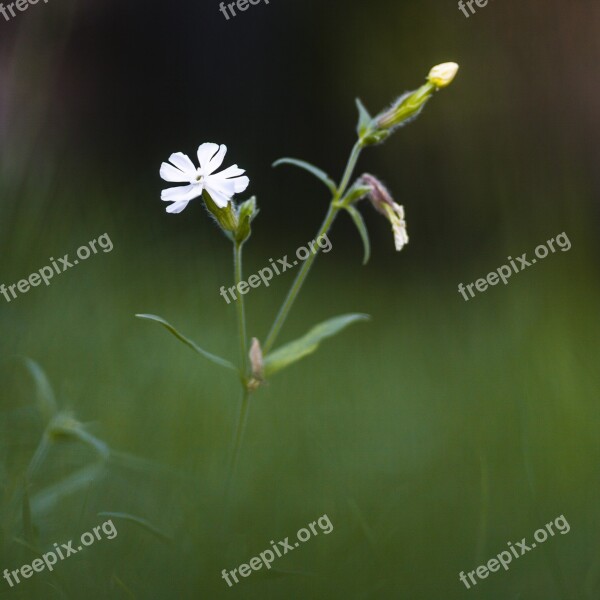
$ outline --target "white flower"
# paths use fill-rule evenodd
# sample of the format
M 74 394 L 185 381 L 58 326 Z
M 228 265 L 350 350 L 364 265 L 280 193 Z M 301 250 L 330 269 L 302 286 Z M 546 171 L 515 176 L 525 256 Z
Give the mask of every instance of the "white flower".
M 165 210 L 170 213 L 180 213 L 191 200 L 201 196 L 204 190 L 208 192 L 216 205 L 220 208 L 225 208 L 234 194 L 243 192 L 249 184 L 249 178 L 241 175 L 246 172 L 234 165 L 218 173 L 214 173 L 222 164 L 227 150 L 226 146 L 213 143 L 205 143 L 199 146 L 197 154 L 200 166 L 198 169 L 188 156 L 180 152 L 172 154 L 169 159 L 171 164 L 163 162 L 160 169 L 160 175 L 162 179 L 169 182 L 188 183 L 188 185 L 164 189 L 161 194 L 161 200 L 172 202 Z

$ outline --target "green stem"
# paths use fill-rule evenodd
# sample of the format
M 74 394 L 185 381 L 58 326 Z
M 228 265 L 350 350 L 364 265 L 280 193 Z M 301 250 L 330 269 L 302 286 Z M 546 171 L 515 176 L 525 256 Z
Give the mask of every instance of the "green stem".
M 241 453 L 242 446 L 249 413 L 249 391 L 244 387 L 234 439 L 226 483 L 225 500 L 225 506 L 227 512 L 230 502 L 233 485 Z
M 359 139 L 355 144 L 350 155 L 342 180 L 338 188 L 334 201 L 342 198 L 349 184 L 350 180 L 363 147 L 361 142 Z
M 246 324 L 245 313 L 244 296 L 239 291 L 236 295 L 236 304 L 238 324 L 238 333 L 240 348 L 240 375 L 245 379 L 247 372 L 247 345 Z M 242 280 L 242 243 L 234 242 L 234 276 L 236 288 Z
M 284 302 L 279 311 L 268 335 L 263 348 L 263 353 L 266 355 L 272 347 L 300 291 L 316 257 L 319 252 L 314 252 L 305 260 L 288 293 Z M 340 184 L 329 206 L 329 208 L 319 231 L 315 237 L 315 240 L 327 234 L 337 215 L 340 208 L 337 203 L 343 196 L 347 188 L 357 163 L 362 147 L 359 139 L 354 146 L 349 158 Z

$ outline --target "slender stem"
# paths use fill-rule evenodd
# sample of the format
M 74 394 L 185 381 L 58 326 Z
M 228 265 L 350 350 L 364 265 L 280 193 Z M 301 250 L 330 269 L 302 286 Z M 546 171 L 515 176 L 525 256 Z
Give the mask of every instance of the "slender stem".
M 347 188 L 359 157 L 363 147 L 361 142 L 359 139 L 355 144 L 349 157 L 347 165 L 336 195 L 335 200 L 341 199 Z
M 242 387 L 242 395 L 238 419 L 233 440 L 233 446 L 226 480 L 225 495 L 225 514 L 229 509 L 233 484 L 241 452 L 244 434 L 248 417 L 249 403 L 249 393 L 246 380 L 247 372 L 247 341 L 244 296 L 238 292 L 236 299 L 236 303 L 238 326 L 238 333 L 240 349 L 240 371 Z M 243 243 L 234 242 L 234 277 L 236 288 L 242 280 L 242 249 Z
M 291 287 L 279 311 L 268 335 L 263 348 L 263 353 L 266 355 L 272 347 L 290 311 L 295 300 L 299 293 L 317 255 L 315 251 L 303 262 L 302 266 Z M 349 158 L 340 184 L 329 206 L 329 208 L 319 231 L 315 238 L 318 239 L 322 236 L 327 234 L 336 217 L 340 207 L 336 205 L 337 201 L 342 198 L 347 188 L 357 163 L 362 147 L 361 141 L 357 141 L 353 148 Z
M 238 323 L 238 333 L 240 348 L 240 371 L 243 378 L 245 378 L 247 370 L 247 347 L 246 324 L 245 313 L 244 296 L 238 292 L 236 300 L 236 304 Z M 242 243 L 234 242 L 234 276 L 236 288 L 242 280 Z
M 318 253 L 314 252 L 303 262 L 302 266 L 291 287 L 284 302 L 279 311 L 266 340 L 263 349 L 263 354 L 267 354 L 271 348 L 275 341 L 309 272 Z M 317 235 L 315 240 L 327 233 L 336 216 L 339 209 L 334 207 L 332 203 Z
M 232 450 L 226 483 L 225 494 L 225 507 L 227 512 L 230 502 L 233 485 L 241 453 L 242 446 L 249 413 L 249 394 L 248 389 L 244 388 L 241 401 L 239 414 L 234 437 Z

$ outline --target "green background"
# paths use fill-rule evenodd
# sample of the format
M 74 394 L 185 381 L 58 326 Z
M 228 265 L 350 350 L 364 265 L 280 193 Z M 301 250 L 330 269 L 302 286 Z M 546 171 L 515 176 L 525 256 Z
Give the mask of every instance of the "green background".
M 18 568 L 58 543 L 77 538 L 105 520 L 100 511 L 124 512 L 144 518 L 172 540 L 168 543 L 136 524 L 114 519 L 118 533 L 12 589 L 0 578 L 2 598 L 285 598 L 555 600 L 600 597 L 598 302 L 598 129 L 599 4 L 590 1 L 512 0 L 492 2 L 467 20 L 453 1 L 342 0 L 263 3 L 226 22 L 215 0 L 162 3 L 49 1 L 0 24 L 0 283 L 10 284 L 106 232 L 115 246 L 12 301 L 0 300 L 0 570 Z M 158 327 L 132 317 L 139 312 L 160 314 L 208 350 L 236 360 L 235 309 L 219 296 L 220 285 L 231 285 L 231 247 L 196 200 L 181 215 L 166 215 L 160 196 L 159 164 L 176 150 L 194 156 L 197 145 L 208 140 L 229 145 L 225 163 L 245 167 L 261 210 L 244 257 L 247 275 L 312 240 L 328 203 L 325 187 L 298 170 L 269 166 L 282 155 L 314 161 L 338 180 L 354 138 L 356 96 L 375 114 L 403 91 L 418 87 L 431 66 L 451 59 L 462 65 L 455 83 L 432 99 L 419 119 L 364 155 L 356 171 L 378 174 L 406 210 L 410 244 L 396 254 L 388 224 L 368 206 L 361 207 L 374 244 L 372 261 L 362 268 L 360 237 L 343 214 L 330 235 L 334 250 L 319 258 L 279 341 L 289 341 L 323 319 L 351 311 L 373 316 L 325 343 L 318 352 L 278 375 L 254 396 L 230 515 L 224 516 L 223 489 L 239 398 L 236 378 L 204 361 Z M 35 384 L 21 357 L 40 363 L 60 404 L 113 450 L 105 462 L 85 444 L 58 438 L 30 482 L 24 475 L 45 429 Z M 572 528 L 467 591 L 458 578 L 563 513 Z M 222 568 L 232 569 L 325 514 L 335 526 L 331 535 L 320 535 L 231 589 L 221 578 Z M 565 231 L 573 248 L 555 254 L 466 303 L 456 290 Z M 291 271 L 246 296 L 250 335 L 263 339 L 294 275 Z M 22 510 L 24 488 L 32 511 L 30 528 Z

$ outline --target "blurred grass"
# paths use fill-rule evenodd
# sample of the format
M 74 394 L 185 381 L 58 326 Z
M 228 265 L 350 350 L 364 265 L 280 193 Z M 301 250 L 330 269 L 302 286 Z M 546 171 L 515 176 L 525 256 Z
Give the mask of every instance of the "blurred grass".
M 599 291 L 578 231 L 569 231 L 572 251 L 550 256 L 502 286 L 493 288 L 466 303 L 456 291 L 458 282 L 471 282 L 505 262 L 503 251 L 487 252 L 445 273 L 435 267 L 414 268 L 411 246 L 387 265 L 359 266 L 361 249 L 337 245 L 334 228 L 332 253 L 321 256 L 280 341 L 290 339 L 324 318 L 353 310 L 371 313 L 374 321 L 355 326 L 270 382 L 254 399 L 237 486 L 232 535 L 219 539 L 223 480 L 238 401 L 236 379 L 205 362 L 162 330 L 132 317 L 137 311 L 159 313 L 212 352 L 234 359 L 236 353 L 234 313 L 217 292 L 230 278 L 227 242 L 206 226 L 196 241 L 164 239 L 122 223 L 90 219 L 74 231 L 58 224 L 47 229 L 43 241 L 7 271 L 14 281 L 46 263 L 47 255 L 59 256 L 108 230 L 115 250 L 96 256 L 0 308 L 3 335 L 2 458 L 4 507 L 40 437 L 40 419 L 32 408 L 33 388 L 25 370 L 11 355 L 28 355 L 46 369 L 62 408 L 69 408 L 112 448 L 153 462 L 124 460 L 114 455 L 90 483 L 32 519 L 46 545 L 72 538 L 101 522 L 98 511 L 128 512 L 147 520 L 176 540 L 170 548 L 128 523 L 117 523 L 120 534 L 59 565 L 57 576 L 67 597 L 127 597 L 114 577 L 141 598 L 192 597 L 201 591 L 213 598 L 302 598 L 465 597 L 457 573 L 471 569 L 562 513 L 572 530 L 471 590 L 469 596 L 485 598 L 559 598 L 551 557 L 557 557 L 570 587 L 593 599 L 598 590 L 598 561 L 593 532 L 598 533 L 598 320 Z M 335 530 L 310 542 L 275 566 L 300 573 L 267 580 L 259 573 L 230 590 L 220 578 L 221 568 L 231 569 L 326 512 Z M 292 276 L 290 272 L 247 296 L 251 335 L 263 336 Z M 43 474 L 32 482 L 31 495 L 91 461 L 90 451 L 65 443 L 49 456 Z M 22 534 L 19 518 L 5 513 L 1 567 L 16 568 L 32 558 L 11 539 Z M 249 245 L 245 269 L 249 274 L 295 247 L 263 249 Z M 9 592 L 16 597 L 62 597 L 45 586 L 43 574 Z M 207 220 L 199 206 L 192 206 L 189 218 Z M 164 230 L 178 226 L 176 220 L 165 217 Z

